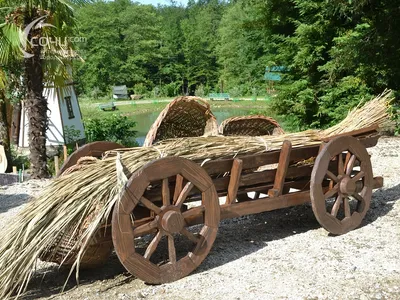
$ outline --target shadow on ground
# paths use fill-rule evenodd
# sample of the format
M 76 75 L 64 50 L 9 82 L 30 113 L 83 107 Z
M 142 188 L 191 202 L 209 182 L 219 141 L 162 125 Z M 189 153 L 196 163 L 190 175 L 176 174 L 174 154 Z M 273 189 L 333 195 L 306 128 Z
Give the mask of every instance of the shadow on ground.
M 28 202 L 30 196 L 27 194 L 10 194 L 12 195 L 2 194 L 4 195 L 0 195 L 0 213 L 2 213 L 6 212 L 11 209 L 19 206 L 24 204 Z
M 311 205 L 306 204 L 300 206 L 263 213 L 256 215 L 246 216 L 221 222 L 217 238 L 211 251 L 206 259 L 194 273 L 205 272 L 255 252 L 267 246 L 269 242 L 320 228 L 319 224 L 313 214 Z M 114 253 L 103 267 L 91 270 L 81 271 L 80 276 L 80 285 L 87 285 L 96 283 L 88 296 L 96 297 L 94 295 L 127 283 L 131 286 L 143 287 L 143 283 L 131 275 L 123 267 Z M 29 293 L 23 299 L 35 299 L 41 297 L 47 297 L 58 294 L 68 275 L 68 270 L 59 270 L 55 267 L 48 269 L 49 273 L 45 277 L 36 275 L 29 286 Z M 400 184 L 390 188 L 377 190 L 374 194 L 369 212 L 363 222 L 362 226 L 369 224 L 390 212 L 394 205 L 394 201 L 398 199 L 400 194 Z M 75 279 L 71 277 L 66 288 L 66 293 L 77 287 Z M 166 245 L 160 245 L 161 251 L 168 252 Z M 177 247 L 178 252 L 179 246 L 178 242 Z

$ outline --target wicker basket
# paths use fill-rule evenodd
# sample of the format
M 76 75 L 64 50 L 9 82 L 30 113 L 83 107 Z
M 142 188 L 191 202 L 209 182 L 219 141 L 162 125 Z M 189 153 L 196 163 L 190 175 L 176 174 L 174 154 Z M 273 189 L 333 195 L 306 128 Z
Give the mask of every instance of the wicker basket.
M 159 141 L 171 138 L 190 137 L 194 137 L 206 135 L 214 135 L 218 134 L 218 125 L 215 117 L 210 109 L 210 105 L 203 99 L 196 97 L 179 97 L 173 101 L 162 111 L 157 119 L 153 124 L 145 139 L 144 146 L 150 146 Z
M 284 131 L 281 127 L 277 121 L 272 118 L 260 115 L 255 115 L 253 116 L 246 116 L 232 117 L 227 119 L 220 125 L 219 129 L 219 133 L 225 136 L 254 136 L 271 135 L 275 135 L 284 134 Z
M 98 229 L 94 237 L 90 240 L 86 250 L 81 258 L 80 267 L 82 269 L 94 268 L 103 265 L 108 259 L 113 249 L 111 230 L 111 225 L 104 225 Z M 44 261 L 57 263 L 57 264 L 68 267 L 72 266 L 76 259 L 81 246 L 78 244 L 78 239 L 84 230 L 80 230 L 80 232 L 74 235 L 70 233 L 65 234 L 61 234 L 57 237 L 57 241 L 46 251 L 40 255 L 40 259 Z
M 58 235 L 55 242 L 40 255 L 40 259 L 49 262 L 53 262 L 68 267 L 72 266 L 76 259 L 80 249 L 83 245 L 79 243 L 80 238 L 91 222 L 96 213 L 94 212 L 88 216 L 79 231 L 75 232 L 63 232 Z M 111 224 L 109 219 L 106 225 L 101 226 L 97 231 L 92 239 L 88 242 L 86 250 L 81 258 L 80 267 L 82 269 L 92 268 L 103 265 L 108 259 L 113 249 L 113 245 L 111 231 Z M 65 176 L 97 161 L 97 159 L 93 157 L 81 157 L 77 162 L 77 164 L 72 166 L 63 172 L 60 176 Z M 86 241 L 80 242 L 84 244 Z

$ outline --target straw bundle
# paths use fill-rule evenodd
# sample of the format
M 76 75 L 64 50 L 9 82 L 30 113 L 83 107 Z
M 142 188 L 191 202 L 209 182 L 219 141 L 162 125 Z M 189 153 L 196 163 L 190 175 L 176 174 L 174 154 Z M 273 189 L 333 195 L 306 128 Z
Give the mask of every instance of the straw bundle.
M 130 174 L 150 161 L 166 156 L 179 156 L 196 161 L 201 161 L 207 159 L 217 159 L 264 152 L 268 151 L 279 150 L 284 140 L 290 140 L 294 147 L 321 143 L 321 139 L 338 133 L 342 133 L 374 125 L 380 126 L 387 123 L 388 117 L 386 106 L 390 96 L 386 93 L 350 113 L 351 119 L 347 118 L 337 126 L 325 131 L 311 130 L 305 132 L 275 136 L 247 137 L 225 137 L 221 136 L 211 137 L 185 138 L 164 141 L 152 147 L 125 149 L 110 151 L 103 159 L 82 167 L 71 174 L 55 179 L 53 183 L 45 189 L 40 197 L 29 203 L 8 230 L 0 238 L 2 242 L 0 249 L 0 298 L 10 297 L 13 292 L 20 294 L 25 290 L 29 281 L 33 274 L 37 259 L 42 253 L 51 251 L 61 233 L 71 233 L 78 232 L 89 217 L 93 220 L 82 233 L 76 244 L 77 257 L 70 271 L 76 268 L 78 279 L 80 262 L 91 240 L 96 234 L 99 228 L 105 225 L 122 189 L 122 183 L 118 181 L 120 175 L 117 171 L 120 155 L 123 164 Z

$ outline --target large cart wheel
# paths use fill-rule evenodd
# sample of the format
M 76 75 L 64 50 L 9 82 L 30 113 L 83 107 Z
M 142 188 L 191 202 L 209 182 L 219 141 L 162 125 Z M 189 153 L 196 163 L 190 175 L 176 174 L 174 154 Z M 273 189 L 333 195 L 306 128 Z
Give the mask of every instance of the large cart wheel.
M 126 186 L 120 202 L 114 208 L 112 223 L 112 233 L 115 250 L 121 262 L 129 272 L 148 283 L 157 284 L 171 282 L 186 276 L 198 267 L 208 254 L 216 238 L 220 217 L 219 199 L 214 185 L 208 174 L 198 165 L 188 160 L 177 157 L 167 157 L 148 164 L 133 174 Z M 185 218 L 189 217 L 193 211 L 199 209 L 203 210 L 204 222 L 198 234 L 192 233 L 188 228 Z M 136 226 L 133 220 L 136 207 L 145 207 L 150 210 L 153 216 L 144 224 Z M 185 201 L 191 193 L 197 191 L 201 199 L 201 203 L 199 207 L 186 210 Z M 160 187 L 160 203 L 152 202 L 144 196 L 146 192 L 158 186 Z M 192 245 L 187 254 L 185 250 L 183 254 L 175 248 L 177 241 Z M 162 252 L 164 241 L 168 244 L 164 249 L 168 248 L 168 258 L 160 258 L 155 252 Z M 175 183 L 174 193 L 170 193 L 170 185 Z M 144 242 L 144 246 L 138 246 Z
M 372 195 L 373 183 L 373 173 L 369 155 L 365 148 L 356 138 L 350 137 L 339 137 L 330 141 L 321 151 L 316 160 L 311 176 L 311 189 L 310 191 L 313 211 L 320 224 L 329 232 L 336 235 L 343 234 L 359 226 L 366 213 L 369 208 Z M 333 197 L 334 202 L 330 201 Z
M 71 154 L 63 164 L 58 173 L 57 176 L 59 176 L 69 168 L 77 164 L 79 158 L 89 156 L 99 158 L 107 151 L 111 151 L 111 150 L 124 148 L 124 146 L 114 142 L 101 141 L 97 142 L 93 142 L 85 145 L 79 148 Z

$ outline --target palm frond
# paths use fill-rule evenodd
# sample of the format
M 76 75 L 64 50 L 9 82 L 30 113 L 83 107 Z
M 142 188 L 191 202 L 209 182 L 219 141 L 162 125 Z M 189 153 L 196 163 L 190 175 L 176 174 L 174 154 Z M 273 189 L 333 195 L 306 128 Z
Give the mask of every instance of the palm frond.
M 21 29 L 14 24 L 3 24 L 0 28 L 0 64 L 4 65 L 8 63 L 12 60 L 18 60 L 22 57 L 20 38 Z
M 2 90 L 4 91 L 6 87 L 7 83 L 7 79 L 6 74 L 2 68 L 0 66 L 0 91 Z

